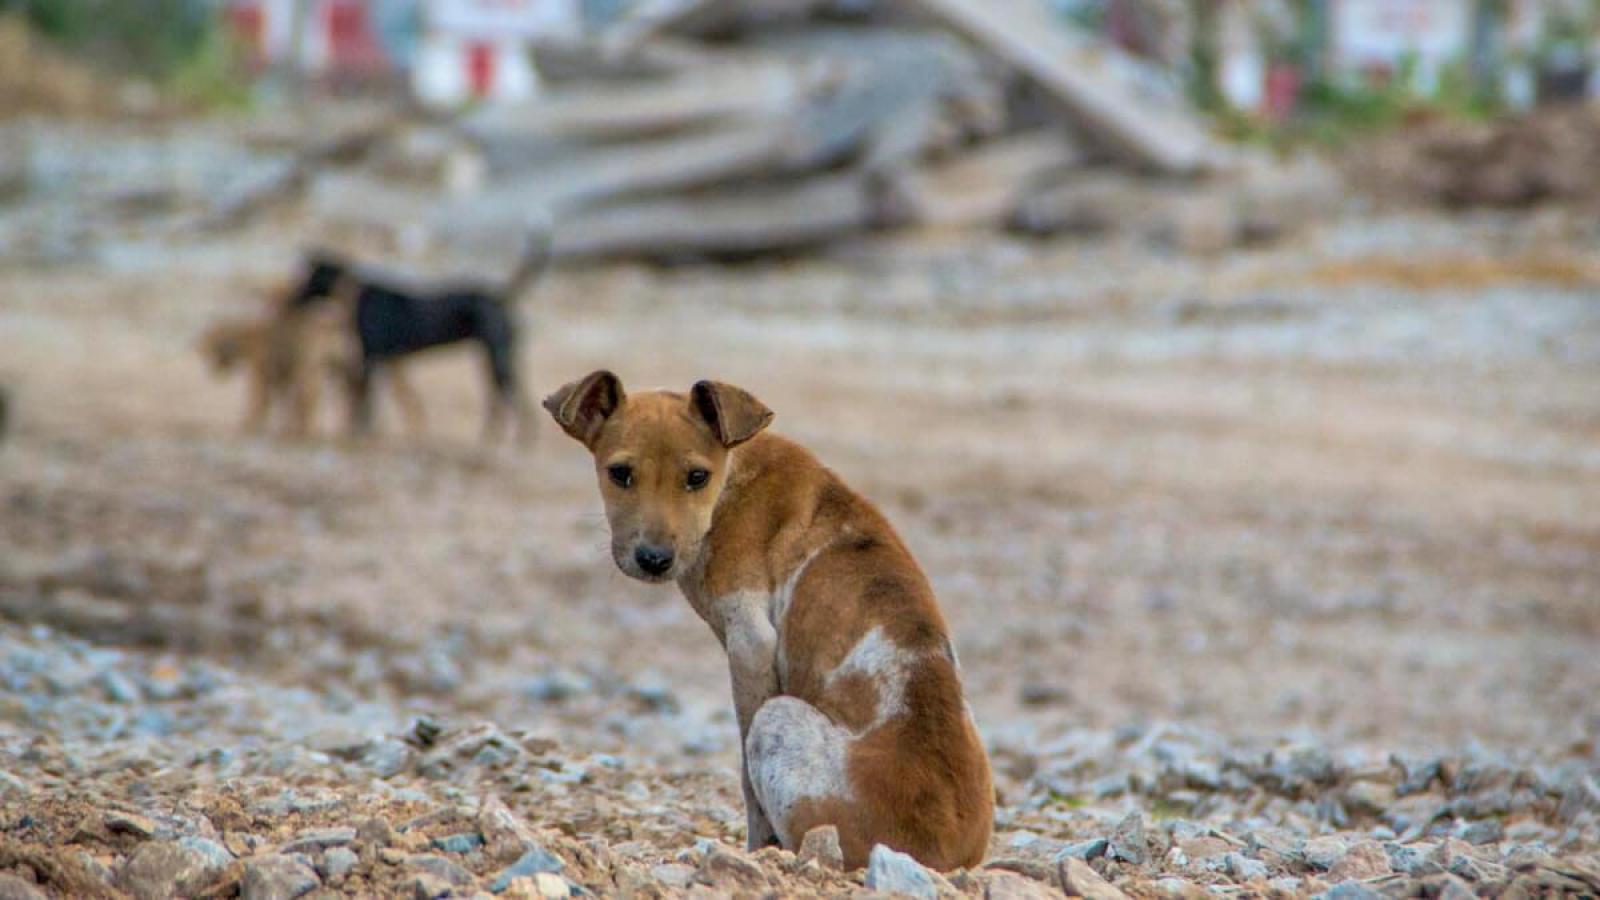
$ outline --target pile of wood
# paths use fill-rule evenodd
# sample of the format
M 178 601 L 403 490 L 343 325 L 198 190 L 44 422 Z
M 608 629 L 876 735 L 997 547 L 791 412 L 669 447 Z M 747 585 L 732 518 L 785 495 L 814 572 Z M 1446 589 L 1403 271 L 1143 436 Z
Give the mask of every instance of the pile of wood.
M 888 227 L 1021 228 L 1037 234 L 1121 224 L 1118 201 L 1140 206 L 1139 228 L 1152 226 L 1147 207 L 1176 196 L 1210 216 L 1217 197 L 1205 178 L 1240 168 L 1184 101 L 1174 78 L 1069 25 L 1038 0 L 899 0 L 895 3 L 819 0 L 639 0 L 624 17 L 576 44 L 540 48 L 537 57 L 549 83 L 538 101 L 524 107 L 487 107 L 455 122 L 453 147 L 436 146 L 454 192 L 429 199 L 376 171 L 345 172 L 318 180 L 312 199 L 325 216 L 405 222 L 445 241 L 512 252 L 529 220 L 550 221 L 559 256 L 718 257 L 793 250 Z M 1228 242 L 1256 228 L 1230 207 L 1209 228 Z M 1109 209 L 1085 215 L 1083 192 L 1114 197 Z

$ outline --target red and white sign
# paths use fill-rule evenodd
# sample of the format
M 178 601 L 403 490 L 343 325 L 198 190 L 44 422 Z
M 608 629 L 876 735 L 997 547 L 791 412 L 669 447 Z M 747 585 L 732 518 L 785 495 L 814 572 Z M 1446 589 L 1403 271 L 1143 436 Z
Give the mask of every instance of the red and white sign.
M 1432 87 L 1442 66 L 1463 57 L 1470 45 L 1474 0 L 1335 0 L 1332 5 L 1333 66 L 1341 72 L 1362 75 L 1393 75 L 1409 60 L 1414 60 L 1419 87 Z
M 462 37 L 484 39 L 556 37 L 575 37 L 581 28 L 581 14 L 576 0 L 428 0 L 425 4 L 426 27 L 432 32 L 442 32 Z

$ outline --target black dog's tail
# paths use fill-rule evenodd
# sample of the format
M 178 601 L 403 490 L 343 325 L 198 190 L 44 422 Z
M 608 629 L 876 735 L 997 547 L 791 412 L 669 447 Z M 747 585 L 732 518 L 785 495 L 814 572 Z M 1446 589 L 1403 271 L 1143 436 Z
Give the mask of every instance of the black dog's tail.
M 523 255 L 509 277 L 501 293 L 502 302 L 513 303 L 523 296 L 548 266 L 551 255 L 551 230 L 547 227 L 535 227 L 525 247 Z

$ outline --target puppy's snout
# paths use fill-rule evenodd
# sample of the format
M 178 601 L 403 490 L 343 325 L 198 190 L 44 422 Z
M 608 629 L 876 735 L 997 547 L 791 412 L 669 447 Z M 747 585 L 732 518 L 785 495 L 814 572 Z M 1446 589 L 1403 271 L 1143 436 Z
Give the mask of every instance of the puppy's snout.
M 663 547 L 655 547 L 647 545 L 640 545 L 635 552 L 635 561 L 641 570 L 652 576 L 659 576 L 664 574 L 672 567 L 674 560 L 674 554 L 671 548 Z

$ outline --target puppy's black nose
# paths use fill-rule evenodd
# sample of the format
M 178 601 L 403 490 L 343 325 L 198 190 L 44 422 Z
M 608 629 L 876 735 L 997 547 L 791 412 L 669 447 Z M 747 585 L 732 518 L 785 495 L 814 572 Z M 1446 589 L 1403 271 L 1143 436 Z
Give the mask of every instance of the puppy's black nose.
M 674 555 L 671 549 L 646 546 L 641 546 L 636 549 L 635 560 L 641 570 L 650 575 L 657 576 L 664 574 L 672 567 L 674 560 Z

